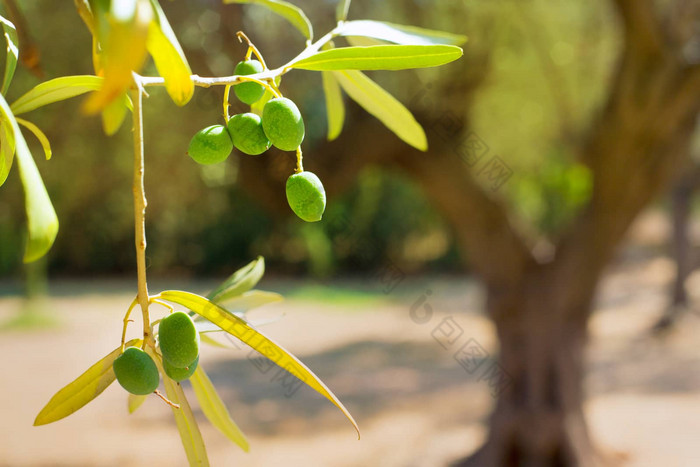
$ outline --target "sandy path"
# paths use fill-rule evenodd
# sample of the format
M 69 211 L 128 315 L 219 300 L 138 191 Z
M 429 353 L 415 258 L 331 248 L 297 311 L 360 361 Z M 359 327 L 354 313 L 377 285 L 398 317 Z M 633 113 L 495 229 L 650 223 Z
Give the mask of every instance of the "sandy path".
M 484 422 L 493 401 L 486 382 L 465 371 L 434 338 L 430 332 L 445 318 L 453 317 L 463 330 L 462 343 L 471 338 L 493 353 L 493 329 L 478 311 L 479 298 L 472 283 L 465 289 L 464 280 L 450 279 L 404 284 L 402 290 L 377 306 L 328 306 L 291 300 L 271 307 L 269 313 L 286 312 L 285 318 L 263 329 L 301 358 L 338 394 L 359 421 L 364 438 L 358 443 L 351 427 L 327 401 L 304 387 L 287 399 L 284 387 L 253 367 L 244 350 L 229 351 L 206 347 L 200 360 L 218 386 L 236 421 L 249 436 L 253 448 L 249 454 L 242 453 L 203 420 L 202 427 L 213 466 L 437 466 L 475 449 L 484 438 Z M 168 408 L 153 396 L 135 415 L 126 415 L 126 394 L 115 384 L 86 408 L 63 421 L 44 427 L 31 427 L 35 415 L 53 393 L 118 344 L 121 316 L 132 295 L 118 288 L 99 295 L 89 292 L 96 288 L 70 285 L 82 293 L 53 296 L 47 305 L 63 324 L 59 328 L 33 332 L 3 331 L 0 335 L 0 354 L 5 356 L 0 384 L 0 466 L 185 466 L 183 451 Z M 602 444 L 627 453 L 630 466 L 700 466 L 696 437 L 700 433 L 699 348 L 695 337 L 700 327 L 700 316 L 688 315 L 674 333 L 662 342 L 640 337 L 664 302 L 664 287 L 671 271 L 667 261 L 659 259 L 618 269 L 606 282 L 591 329 L 590 372 L 587 383 L 591 397 L 587 409 L 594 432 Z M 427 287 L 434 291 L 429 302 L 435 312 L 430 322 L 421 326 L 410 319 L 410 308 Z M 19 306 L 17 298 L 0 297 L 0 320 L 8 318 Z M 265 286 L 274 291 L 274 281 Z

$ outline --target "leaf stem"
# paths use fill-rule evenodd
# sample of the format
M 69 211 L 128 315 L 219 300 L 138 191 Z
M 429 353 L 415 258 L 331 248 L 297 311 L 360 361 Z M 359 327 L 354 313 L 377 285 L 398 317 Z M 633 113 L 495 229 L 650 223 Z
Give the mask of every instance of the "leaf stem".
M 149 299 L 146 275 L 146 258 L 145 254 L 146 248 L 145 215 L 147 204 L 144 185 L 144 171 L 143 118 L 142 106 L 143 90 L 139 75 L 134 75 L 135 88 L 130 91 L 133 103 L 133 129 L 134 151 L 133 195 L 134 207 L 135 237 L 138 289 L 137 300 L 142 310 L 143 324 L 143 348 L 154 345 L 149 314 Z
M 123 322 L 123 327 L 121 341 L 121 349 L 123 353 L 125 346 L 125 342 L 128 323 L 134 321 L 130 319 L 130 315 L 133 310 L 138 303 L 138 296 L 132 302 L 127 311 L 124 317 Z
M 202 77 L 198 75 L 190 75 L 195 86 L 207 88 L 213 86 L 222 86 L 239 84 L 244 81 L 257 80 L 257 82 L 271 80 L 274 82 L 274 79 L 285 74 L 291 70 L 293 64 L 316 53 L 327 43 L 337 36 L 340 31 L 340 24 L 324 36 L 315 42 L 309 45 L 299 54 L 283 66 L 270 70 L 266 69 L 262 72 L 244 76 L 238 75 L 234 75 L 222 77 Z M 152 77 L 138 76 L 140 83 L 143 87 L 154 86 L 164 86 L 165 83 L 163 77 Z M 263 58 L 259 55 L 258 58 Z
M 303 166 L 303 157 L 302 153 L 301 146 L 299 146 L 296 151 L 296 164 L 295 173 L 300 173 L 304 171 Z

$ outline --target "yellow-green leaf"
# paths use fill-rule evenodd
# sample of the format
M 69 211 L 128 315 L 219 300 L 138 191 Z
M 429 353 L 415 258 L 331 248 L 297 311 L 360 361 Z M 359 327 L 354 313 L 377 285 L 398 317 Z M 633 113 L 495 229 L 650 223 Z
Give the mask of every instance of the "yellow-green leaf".
M 133 72 L 138 72 L 146 59 L 147 53 L 147 40 L 153 17 L 153 9 L 148 0 L 121 0 L 117 2 L 110 2 L 110 9 L 106 22 L 99 19 L 102 15 L 98 15 L 98 34 L 101 50 L 99 62 L 105 79 L 102 86 L 98 92 L 91 95 L 84 103 L 83 110 L 88 113 L 96 113 L 101 111 L 110 103 L 121 96 L 133 82 Z
M 158 367 L 163 379 L 167 397 L 172 403 L 177 404 L 180 408 L 172 407 L 172 412 L 174 416 L 185 452 L 190 466 L 207 467 L 209 463 L 205 445 L 193 413 L 180 384 L 172 380 L 165 374 L 160 357 L 149 347 L 147 351 L 155 361 Z
M 58 231 L 58 219 L 36 165 L 16 120 L 9 106 L 2 95 L 0 95 L 0 118 L 4 124 L 11 126 L 14 135 L 16 155 L 20 178 L 25 192 L 25 206 L 28 223 L 28 238 L 23 262 L 32 262 L 44 256 L 52 246 Z
M 39 141 L 45 153 L 46 160 L 51 160 L 52 152 L 49 140 L 43 132 L 33 123 L 23 119 L 15 117 L 17 122 L 32 132 L 36 137 Z
M 217 392 L 211 381 L 204 370 L 199 364 L 194 373 L 190 378 L 190 382 L 198 400 L 202 411 L 209 421 L 223 434 L 247 453 L 249 450 L 249 443 L 245 436 L 236 424 L 231 417 L 229 412 Z
M 220 302 L 232 297 L 238 296 L 251 289 L 257 284 L 264 274 L 265 268 L 264 258 L 258 255 L 258 258 L 252 261 L 232 274 L 214 290 L 208 294 L 207 298 L 215 302 Z
M 377 118 L 401 139 L 411 146 L 423 151 L 427 150 L 427 139 L 423 129 L 408 109 L 390 94 L 361 72 L 352 70 L 332 72 L 344 91 L 354 100 L 368 112 Z
M 345 108 L 340 87 L 336 79 L 331 72 L 323 72 L 322 73 L 322 79 L 326 105 L 328 128 L 327 140 L 331 141 L 337 138 L 341 132 L 344 123 L 345 113 Z
M 448 45 L 378 45 L 366 47 L 345 47 L 322 51 L 293 63 L 291 68 L 320 71 L 347 70 L 397 70 L 438 66 L 454 61 L 462 56 L 462 49 L 456 46 Z
M 339 36 L 363 37 L 375 39 L 403 45 L 437 45 L 441 44 L 450 45 L 461 45 L 467 41 L 467 36 L 410 26 L 401 25 L 382 21 L 364 20 L 345 21 L 338 32 Z
M 176 105 L 183 106 L 189 102 L 194 92 L 194 84 L 191 78 L 191 70 L 184 53 L 170 25 L 157 0 L 151 0 L 156 19 L 150 24 L 148 33 L 147 48 L 153 59 L 159 74 L 164 78 L 166 90 Z
M 16 115 L 22 114 L 46 105 L 52 103 L 70 98 L 92 91 L 99 90 L 104 80 L 103 78 L 97 76 L 87 75 L 77 75 L 57 78 L 41 83 L 33 88 L 15 101 L 11 106 L 12 111 Z
M 14 159 L 15 147 L 15 143 L 14 134 L 11 125 L 7 122 L 0 120 L 0 186 L 2 186 L 8 177 Z
M 298 7 L 288 2 L 277 0 L 224 0 L 224 3 L 253 4 L 263 6 L 274 13 L 283 17 L 288 21 L 305 36 L 307 40 L 313 40 L 313 29 L 309 20 L 303 11 Z
M 205 331 L 204 333 L 200 331 L 200 338 L 202 343 L 205 343 L 214 347 L 226 349 L 236 349 L 236 347 L 229 345 L 224 344 L 208 336 L 208 335 Z M 217 331 L 221 331 L 220 327 Z
M 283 298 L 280 294 L 273 292 L 258 290 L 251 290 L 240 295 L 229 298 L 225 296 L 220 298 L 215 302 L 221 305 L 231 312 L 236 313 L 244 313 L 249 310 L 255 308 L 271 303 L 283 301 Z
M 147 396 L 145 395 L 141 395 L 129 394 L 128 399 L 128 408 L 129 414 L 131 414 L 138 410 L 145 401 Z
M 110 136 L 115 134 L 121 126 L 125 118 L 129 105 L 129 100 L 126 93 L 121 96 L 121 97 L 114 100 L 105 106 L 101 113 L 103 126 L 103 130 L 106 135 Z
M 257 101 L 251 105 L 251 112 L 252 112 L 259 116 L 262 116 L 262 112 L 265 105 L 268 101 L 274 97 L 274 96 L 270 91 L 266 89 L 264 95 Z
M 348 419 L 353 425 L 359 434 L 359 429 L 354 419 L 339 400 L 313 372 L 294 356 L 272 340 L 253 328 L 244 320 L 205 298 L 188 292 L 180 291 L 166 291 L 159 294 L 158 298 L 182 305 L 207 319 L 274 362 L 278 366 L 293 375 L 331 401 Z
M 338 22 L 346 20 L 351 0 L 340 0 L 336 8 L 336 21 Z
M 19 53 L 18 45 L 19 41 L 16 29 L 13 23 L 0 15 L 0 22 L 4 31 L 4 35 L 7 43 L 7 49 L 4 76 L 2 86 L 0 93 L 5 94 L 12 80 L 15 71 Z
M 75 412 L 100 395 L 116 378 L 112 366 L 113 362 L 121 353 L 121 345 L 92 366 L 84 373 L 75 380 L 56 393 L 35 419 L 34 426 L 44 425 L 62 419 Z M 128 342 L 125 346 L 141 346 L 142 339 L 135 339 Z

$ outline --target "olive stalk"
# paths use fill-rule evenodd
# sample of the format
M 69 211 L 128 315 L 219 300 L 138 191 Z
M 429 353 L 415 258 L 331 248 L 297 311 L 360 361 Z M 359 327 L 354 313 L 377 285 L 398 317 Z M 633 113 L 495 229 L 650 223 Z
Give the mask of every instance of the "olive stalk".
M 134 79 L 135 88 L 130 91 L 133 104 L 133 128 L 134 150 L 133 195 L 135 228 L 135 244 L 136 252 L 138 289 L 137 300 L 142 311 L 143 323 L 143 348 L 145 349 L 147 345 L 154 346 L 149 311 L 149 299 L 146 272 L 146 258 L 145 254 L 146 248 L 145 216 L 147 204 L 144 185 L 144 176 L 145 172 L 144 161 L 143 128 L 143 115 L 142 108 L 143 88 L 139 77 L 135 74 Z
M 191 80 L 195 86 L 206 88 L 213 86 L 223 86 L 236 85 L 246 81 L 259 81 L 257 82 L 272 81 L 274 84 L 274 79 L 285 74 L 291 70 L 293 64 L 318 52 L 322 46 L 329 42 L 337 36 L 340 29 L 341 23 L 335 28 L 315 42 L 307 46 L 302 52 L 285 64 L 278 68 L 248 75 L 234 75 L 222 77 L 202 77 L 198 75 L 191 75 Z M 138 76 L 141 86 L 145 87 L 150 86 L 165 86 L 164 78 L 160 77 L 152 77 Z

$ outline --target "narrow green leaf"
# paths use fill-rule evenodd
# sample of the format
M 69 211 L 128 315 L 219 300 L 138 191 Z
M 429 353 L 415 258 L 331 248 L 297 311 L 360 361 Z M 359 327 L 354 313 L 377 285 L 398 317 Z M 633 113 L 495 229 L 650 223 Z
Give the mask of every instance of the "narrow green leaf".
M 7 122 L 0 120 L 0 186 L 2 186 L 8 177 L 14 159 L 15 147 L 15 140 L 13 131 L 11 125 Z
M 166 90 L 176 105 L 183 106 L 190 100 L 194 92 L 194 84 L 191 78 L 191 70 L 184 53 L 170 25 L 157 0 L 150 0 L 155 13 L 155 18 L 149 25 L 147 41 L 147 48 L 153 59 L 159 74 L 164 78 Z
M 336 8 L 336 18 L 337 22 L 345 21 L 347 17 L 350 4 L 352 0 L 340 0 Z
M 466 36 L 416 27 L 396 24 L 382 21 L 364 20 L 356 20 L 354 21 L 348 21 L 343 24 L 338 32 L 339 36 L 349 36 L 366 37 L 403 45 L 460 45 L 468 41 Z
M 345 92 L 368 112 L 377 118 L 401 139 L 411 146 L 423 151 L 427 150 L 427 140 L 424 130 L 405 106 L 364 74 L 358 71 L 348 70 L 349 71 L 332 72 Z
M 266 89 L 264 95 L 257 101 L 251 105 L 251 111 L 259 116 L 262 116 L 262 112 L 265 104 L 274 97 L 270 91 Z
M 18 35 L 14 24 L 0 15 L 0 22 L 4 31 L 5 39 L 7 43 L 7 48 L 6 61 L 2 87 L 0 91 L 3 95 L 5 95 L 12 80 L 16 67 L 19 53 L 18 44 L 19 44 Z
M 234 314 L 242 314 L 251 309 L 256 308 L 271 303 L 283 301 L 283 297 L 278 293 L 260 290 L 251 290 L 240 295 L 232 296 L 228 299 L 228 295 L 219 298 L 216 303 L 222 306 Z
M 52 246 L 58 231 L 58 219 L 36 165 L 23 136 L 9 106 L 2 95 L 0 95 L 0 117 L 4 124 L 10 125 L 14 134 L 16 154 L 20 178 L 25 192 L 25 205 L 28 223 L 28 238 L 23 262 L 32 262 L 44 256 Z
M 345 47 L 322 51 L 293 63 L 292 68 L 317 71 L 332 70 L 398 70 L 415 68 L 439 66 L 453 61 L 462 56 L 462 49 L 456 46 L 446 45 L 378 45 L 366 47 Z
M 164 300 L 179 304 L 199 314 L 268 358 L 281 368 L 293 375 L 331 401 L 348 419 L 353 425 L 359 434 L 359 428 L 351 415 L 339 400 L 313 372 L 294 356 L 272 340 L 253 328 L 244 320 L 228 312 L 221 307 L 203 297 L 185 291 L 164 291 L 157 296 Z
M 17 122 L 29 130 L 34 134 L 41 144 L 46 156 L 46 160 L 50 160 L 52 156 L 52 152 L 49 140 L 43 132 L 33 123 L 23 119 L 15 117 Z
M 212 425 L 247 453 L 249 450 L 249 443 L 245 436 L 236 424 L 231 417 L 229 412 L 217 392 L 211 381 L 202 367 L 202 365 L 198 365 L 190 380 L 193 389 L 200 404 L 202 411 Z
M 167 397 L 172 403 L 177 404 L 180 408 L 172 407 L 172 412 L 174 416 L 185 452 L 190 466 L 208 467 L 209 463 L 205 445 L 193 413 L 180 384 L 169 378 L 165 373 L 162 364 L 160 356 L 156 355 L 149 346 L 146 350 L 156 363 L 162 376 L 166 392 Z
M 266 7 L 269 10 L 278 15 L 283 17 L 302 33 L 308 41 L 313 40 L 313 29 L 311 24 L 305 13 L 298 7 L 288 2 L 280 0 L 224 0 L 224 3 L 231 4 L 231 3 L 244 4 L 254 4 Z
M 212 301 L 219 302 L 235 296 L 240 295 L 251 289 L 257 284 L 264 274 L 265 268 L 264 257 L 258 256 L 257 258 L 235 272 L 223 282 L 214 290 L 208 294 L 207 298 Z
M 113 362 L 121 353 L 121 345 L 92 366 L 84 373 L 75 380 L 56 393 L 35 419 L 34 426 L 45 425 L 67 417 L 81 408 L 101 394 L 116 378 L 112 366 Z M 128 342 L 125 346 L 141 346 L 142 339 L 135 339 Z
M 121 126 L 125 118 L 130 102 L 126 93 L 119 98 L 117 98 L 105 106 L 101 113 L 103 126 L 103 130 L 107 136 L 112 136 L 117 132 Z
M 238 348 L 236 347 L 222 343 L 209 336 L 201 331 L 200 332 L 200 338 L 202 343 L 205 343 L 214 347 L 226 349 L 230 350 Z M 224 332 L 219 328 L 218 331 Z M 199 321 L 196 325 L 201 323 Z M 199 327 L 197 326 L 197 327 L 199 331 Z
M 350 46 L 361 47 L 373 46 L 380 45 L 386 45 L 386 42 L 368 37 L 362 36 L 347 36 L 346 39 Z
M 11 106 L 12 111 L 16 115 L 28 112 L 48 104 L 74 97 L 92 91 L 99 90 L 103 82 L 103 78 L 90 75 L 81 75 L 56 78 L 37 85 L 14 102 Z
M 147 397 L 146 395 L 142 395 L 128 394 L 128 408 L 129 414 L 133 414 L 137 410 L 138 410 L 145 401 Z
M 337 138 L 341 132 L 344 123 L 345 113 L 345 108 L 340 87 L 332 72 L 327 72 L 323 71 L 322 76 L 323 86 L 326 104 L 328 127 L 327 139 L 331 141 Z

